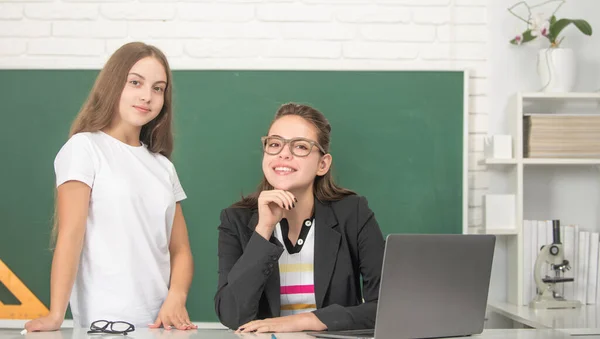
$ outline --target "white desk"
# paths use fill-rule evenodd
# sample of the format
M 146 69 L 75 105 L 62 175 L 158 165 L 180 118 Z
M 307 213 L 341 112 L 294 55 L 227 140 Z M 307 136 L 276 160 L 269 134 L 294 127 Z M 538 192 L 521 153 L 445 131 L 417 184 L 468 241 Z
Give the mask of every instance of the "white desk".
M 151 330 L 145 329 L 138 329 L 127 336 L 103 334 L 101 335 L 88 335 L 85 329 L 64 329 L 54 332 L 41 332 L 29 333 L 24 336 L 20 335 L 20 329 L 0 329 L 0 339 L 116 339 L 228 339 L 271 339 L 271 334 L 236 334 L 228 330 L 208 330 L 180 331 L 176 330 L 166 331 L 161 329 L 157 330 Z M 494 329 L 492 330 L 486 330 L 480 335 L 471 336 L 465 338 L 476 339 L 503 339 L 507 338 L 524 339 L 600 339 L 600 335 L 571 336 L 570 333 L 562 330 L 540 329 Z M 285 334 L 276 334 L 278 339 L 315 339 L 314 337 L 301 333 L 289 333 Z
M 503 302 L 496 302 L 490 301 L 488 304 L 488 310 L 495 312 L 499 314 L 526 326 L 539 329 L 549 328 L 560 329 L 580 329 L 585 328 L 596 329 L 600 329 L 600 305 L 584 305 L 578 309 L 556 309 L 540 310 L 532 309 L 527 306 L 519 306 Z

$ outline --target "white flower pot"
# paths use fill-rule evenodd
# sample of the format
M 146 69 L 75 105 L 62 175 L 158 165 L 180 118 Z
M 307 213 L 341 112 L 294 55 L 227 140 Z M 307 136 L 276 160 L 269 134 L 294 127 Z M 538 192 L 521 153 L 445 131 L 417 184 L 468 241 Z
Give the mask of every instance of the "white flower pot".
M 537 68 L 543 92 L 568 92 L 572 90 L 575 84 L 576 72 L 576 62 L 573 50 L 566 48 L 549 48 L 547 49 L 543 49 L 538 52 L 538 57 Z

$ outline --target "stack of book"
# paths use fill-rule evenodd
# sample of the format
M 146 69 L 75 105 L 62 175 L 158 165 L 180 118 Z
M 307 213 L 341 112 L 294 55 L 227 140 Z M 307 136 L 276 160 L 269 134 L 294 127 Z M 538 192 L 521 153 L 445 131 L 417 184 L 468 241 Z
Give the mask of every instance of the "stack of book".
M 524 135 L 524 157 L 535 158 L 600 158 L 600 115 L 548 114 L 532 114 L 524 117 L 523 129 Z

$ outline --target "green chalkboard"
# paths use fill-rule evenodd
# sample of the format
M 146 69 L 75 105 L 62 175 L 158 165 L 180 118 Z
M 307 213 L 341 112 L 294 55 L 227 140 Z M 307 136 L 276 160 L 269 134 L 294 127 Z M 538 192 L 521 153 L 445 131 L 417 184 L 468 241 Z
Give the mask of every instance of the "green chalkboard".
M 188 299 L 188 310 L 193 321 L 217 321 L 214 311 L 213 298 L 217 281 L 217 229 L 220 211 L 255 188 L 261 176 L 261 139 L 279 105 L 291 101 L 312 105 L 324 113 L 333 125 L 331 151 L 334 158 L 334 174 L 338 183 L 367 197 L 384 233 L 461 233 L 463 226 L 463 174 L 464 72 L 457 71 L 238 71 L 174 71 L 175 149 L 173 159 L 188 198 L 182 205 L 188 225 L 196 273 Z M 85 99 L 98 71 L 87 70 L 0 70 L 0 137 L 2 162 L 0 180 L 0 257 L 45 304 L 49 306 L 49 277 L 51 258 L 49 239 L 53 209 L 54 157 L 66 139 L 70 124 Z M 0 303 L 15 303 L 14 299 L 5 288 L 0 288 Z

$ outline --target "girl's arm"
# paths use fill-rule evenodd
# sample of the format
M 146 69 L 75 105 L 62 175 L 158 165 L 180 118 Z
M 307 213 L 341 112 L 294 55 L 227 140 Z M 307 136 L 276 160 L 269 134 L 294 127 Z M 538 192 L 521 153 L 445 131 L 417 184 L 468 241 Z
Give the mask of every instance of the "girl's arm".
M 175 327 L 180 330 L 198 328 L 191 323 L 185 307 L 188 293 L 192 280 L 194 268 L 193 261 L 186 224 L 180 203 L 177 203 L 169 247 L 171 262 L 170 288 L 166 299 L 155 322 L 151 327 L 155 328 L 162 326 L 165 328 Z
M 49 315 L 27 322 L 25 328 L 29 331 L 50 331 L 59 329 L 63 321 L 76 275 L 82 250 L 88 213 L 91 188 L 87 185 L 78 181 L 68 181 L 58 187 L 57 200 L 58 234 L 52 263 L 51 276 L 51 302 Z
M 171 279 L 169 293 L 173 293 L 182 296 L 186 298 L 191 284 L 194 270 L 193 261 L 187 228 L 180 203 L 177 203 L 170 243 L 171 267 Z

